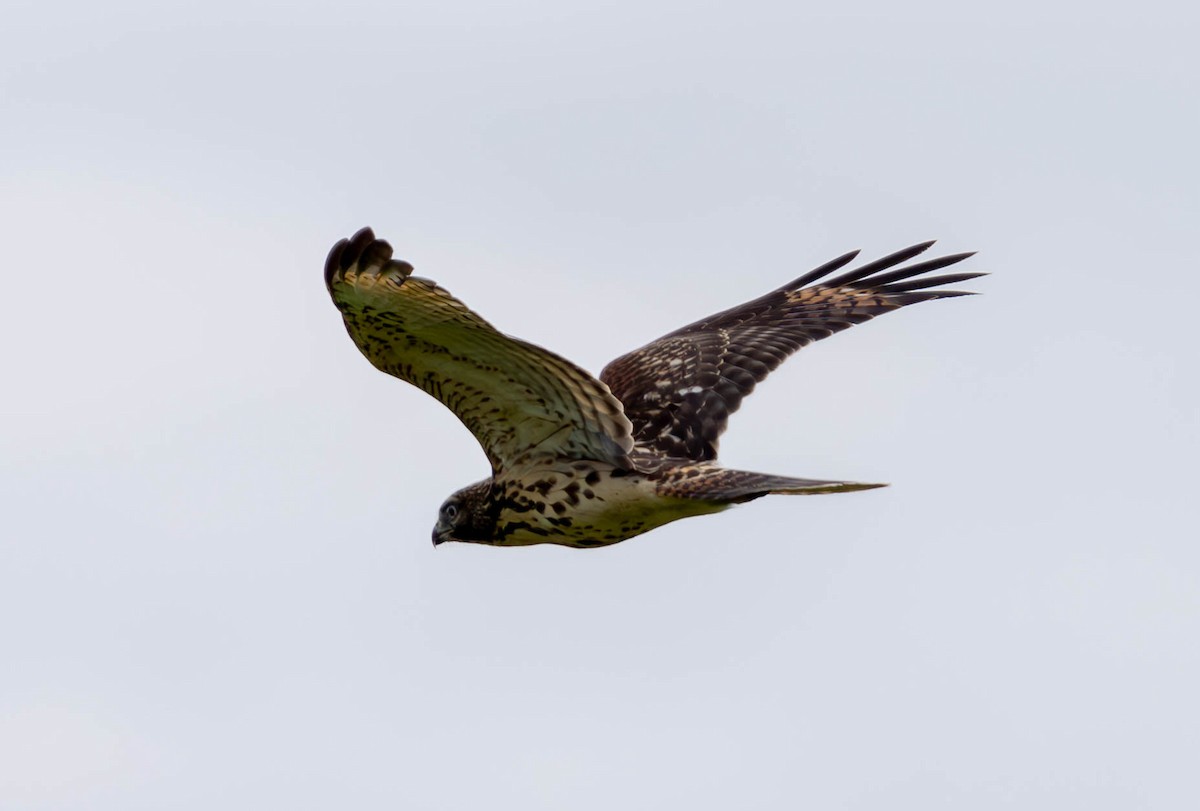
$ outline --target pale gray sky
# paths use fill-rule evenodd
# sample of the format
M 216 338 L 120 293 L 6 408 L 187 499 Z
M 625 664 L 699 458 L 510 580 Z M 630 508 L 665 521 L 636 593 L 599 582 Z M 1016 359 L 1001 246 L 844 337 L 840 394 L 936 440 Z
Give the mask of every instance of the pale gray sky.
M 0 35 L 0 172 L 8 286 L 0 336 L 5 388 L 0 446 L 0 809 L 781 809 L 1195 808 L 1200 800 L 1200 562 L 1195 495 L 1200 390 L 1196 344 L 1200 15 L 1193 6 L 1105 4 L 854 3 L 837 12 L 783 3 L 249 3 L 9 3 Z M 746 402 L 722 445 L 729 465 L 794 475 L 893 482 L 882 492 L 762 501 L 716 516 L 682 521 L 607 550 L 431 548 L 428 534 L 444 496 L 487 473 L 483 453 L 448 411 L 418 391 L 374 371 L 348 340 L 320 279 L 329 245 L 365 224 L 496 324 L 598 371 L 608 359 L 693 319 L 762 293 L 855 246 L 871 257 L 935 236 L 943 252 L 977 249 L 980 297 L 916 306 L 805 349 Z

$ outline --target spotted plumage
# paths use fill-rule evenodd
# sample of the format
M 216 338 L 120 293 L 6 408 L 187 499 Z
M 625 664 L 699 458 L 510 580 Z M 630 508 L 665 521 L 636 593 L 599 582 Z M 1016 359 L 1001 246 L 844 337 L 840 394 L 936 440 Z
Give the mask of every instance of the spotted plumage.
M 958 254 L 901 266 L 933 245 L 926 242 L 828 279 L 858 256 L 848 253 L 761 297 L 689 325 L 612 361 L 597 378 L 556 354 L 501 333 L 434 282 L 412 275 L 412 265 L 393 259 L 391 246 L 366 229 L 335 245 L 324 268 L 327 287 L 355 344 L 378 369 L 417 385 L 452 410 L 480 442 L 492 466 L 492 476 L 452 494 L 440 508 L 433 542 L 458 541 L 507 546 L 551 543 L 581 548 L 609 545 L 681 518 L 715 512 L 765 495 L 846 492 L 883 485 L 804 479 L 724 469 L 716 461 L 719 439 L 730 417 L 759 382 L 800 347 L 870 318 L 913 303 L 968 293 L 931 289 L 981 276 L 980 272 L 923 276 L 971 256 Z

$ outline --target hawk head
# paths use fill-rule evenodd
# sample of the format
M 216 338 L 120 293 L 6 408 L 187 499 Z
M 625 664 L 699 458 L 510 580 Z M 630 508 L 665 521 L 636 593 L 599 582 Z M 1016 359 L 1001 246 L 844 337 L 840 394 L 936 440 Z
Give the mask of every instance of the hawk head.
M 447 541 L 490 543 L 493 538 L 497 518 L 496 507 L 491 497 L 492 483 L 491 479 L 482 481 L 461 489 L 450 496 L 440 507 L 437 522 L 431 535 L 435 546 Z

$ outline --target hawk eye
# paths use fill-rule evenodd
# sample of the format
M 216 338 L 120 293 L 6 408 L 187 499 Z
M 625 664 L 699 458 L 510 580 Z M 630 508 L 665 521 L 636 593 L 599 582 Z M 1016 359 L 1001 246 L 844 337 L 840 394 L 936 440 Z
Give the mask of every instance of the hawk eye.
M 452 520 L 456 518 L 458 513 L 458 509 L 457 505 L 450 503 L 445 506 L 444 513 L 446 517 Z

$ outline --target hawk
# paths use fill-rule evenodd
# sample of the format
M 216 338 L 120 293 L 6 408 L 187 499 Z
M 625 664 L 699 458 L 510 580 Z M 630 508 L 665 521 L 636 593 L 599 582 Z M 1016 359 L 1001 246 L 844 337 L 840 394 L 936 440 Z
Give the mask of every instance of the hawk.
M 609 546 L 680 518 L 718 512 L 769 494 L 815 494 L 864 490 L 885 485 L 797 478 L 722 468 L 717 462 L 718 442 L 729 418 L 760 381 L 802 346 L 909 304 L 970 294 L 938 287 L 980 277 L 982 273 L 925 274 L 956 264 L 973 254 L 961 253 L 904 265 L 934 244 L 925 242 L 837 275 L 859 252 L 849 252 L 756 299 L 678 329 L 609 363 L 598 378 L 557 354 L 502 333 L 436 283 L 413 275 L 412 265 L 392 258 L 392 247 L 365 228 L 334 245 L 324 269 L 327 287 L 353 341 L 375 367 L 421 388 L 452 410 L 483 446 L 493 475 L 456 492 L 441 505 L 433 535 L 434 546 L 450 540 L 508 547 L 547 543 L 579 548 Z

